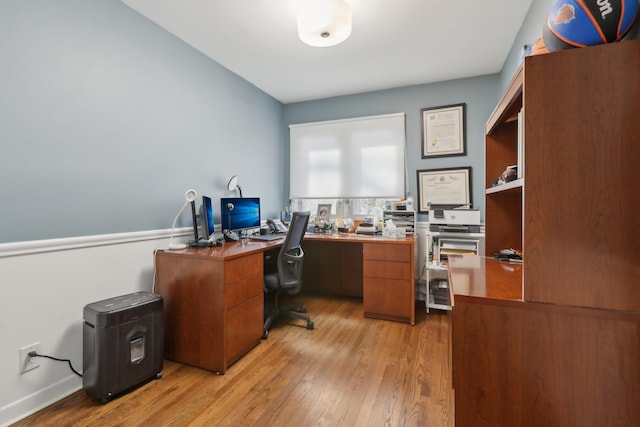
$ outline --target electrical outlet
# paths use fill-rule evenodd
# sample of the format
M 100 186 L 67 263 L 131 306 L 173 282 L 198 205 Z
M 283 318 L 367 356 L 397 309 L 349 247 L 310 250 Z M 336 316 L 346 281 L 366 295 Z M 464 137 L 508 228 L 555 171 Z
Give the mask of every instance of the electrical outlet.
M 33 351 L 38 352 L 39 347 L 40 343 L 38 342 L 33 344 L 23 347 L 19 349 L 20 363 L 20 373 L 24 373 L 28 371 L 32 370 L 40 366 L 40 362 L 38 357 L 30 357 L 29 352 Z

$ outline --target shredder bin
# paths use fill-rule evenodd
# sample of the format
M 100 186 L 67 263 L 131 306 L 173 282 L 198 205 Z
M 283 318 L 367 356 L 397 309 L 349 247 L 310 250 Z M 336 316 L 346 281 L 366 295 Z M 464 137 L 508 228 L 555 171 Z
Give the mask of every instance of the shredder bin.
M 104 403 L 117 395 L 154 378 L 161 378 L 163 365 L 163 300 L 161 296 L 147 292 L 137 292 L 87 304 L 83 309 L 83 388 L 92 397 Z

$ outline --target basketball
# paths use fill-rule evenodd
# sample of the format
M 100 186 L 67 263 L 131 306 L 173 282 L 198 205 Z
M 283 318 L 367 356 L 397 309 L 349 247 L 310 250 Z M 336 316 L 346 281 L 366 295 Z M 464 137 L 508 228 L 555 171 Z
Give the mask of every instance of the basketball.
M 577 47 L 583 47 L 619 41 L 623 38 L 635 22 L 638 12 L 638 0 L 559 0 L 552 7 L 548 14 L 546 23 L 543 28 L 543 35 L 544 45 L 550 52 Z

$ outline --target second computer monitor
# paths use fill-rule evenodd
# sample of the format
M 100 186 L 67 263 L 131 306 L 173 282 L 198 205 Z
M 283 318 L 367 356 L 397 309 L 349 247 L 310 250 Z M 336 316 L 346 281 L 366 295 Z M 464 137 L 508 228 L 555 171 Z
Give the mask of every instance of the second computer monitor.
M 233 231 L 255 228 L 259 228 L 261 224 L 260 215 L 260 198 L 221 198 L 221 208 L 222 230 L 235 230 Z
M 214 223 L 214 215 L 212 205 L 212 201 L 210 197 L 206 196 L 202 196 L 202 202 L 201 221 L 203 233 L 203 239 L 209 239 L 214 233 L 215 226 Z

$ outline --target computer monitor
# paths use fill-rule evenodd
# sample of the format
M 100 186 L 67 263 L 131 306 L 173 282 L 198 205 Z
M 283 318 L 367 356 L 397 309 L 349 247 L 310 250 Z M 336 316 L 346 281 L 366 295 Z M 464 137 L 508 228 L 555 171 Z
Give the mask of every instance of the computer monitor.
M 222 229 L 235 231 L 253 228 L 259 228 L 261 224 L 260 221 L 260 198 L 221 198 L 221 207 Z
M 207 196 L 202 196 L 201 215 L 202 233 L 204 239 L 210 239 L 214 233 L 215 228 L 214 221 L 214 215 L 212 205 L 212 199 Z

